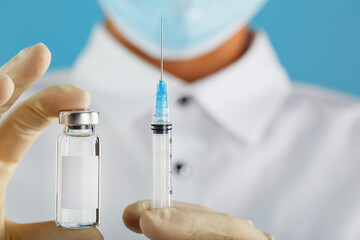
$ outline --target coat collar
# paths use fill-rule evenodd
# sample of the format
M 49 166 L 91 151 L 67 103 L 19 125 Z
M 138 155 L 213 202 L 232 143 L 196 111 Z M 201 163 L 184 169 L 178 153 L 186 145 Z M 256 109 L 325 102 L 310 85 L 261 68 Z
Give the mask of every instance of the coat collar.
M 226 68 L 193 84 L 189 84 L 168 73 L 164 74 L 169 87 L 169 98 L 184 93 L 193 97 L 201 107 L 206 112 L 225 129 L 246 143 L 255 144 L 259 141 L 273 118 L 291 91 L 291 85 L 287 74 L 281 65 L 266 34 L 261 32 L 256 32 L 254 40 L 245 55 Z M 119 123 L 131 122 L 143 114 L 152 110 L 155 102 L 156 83 L 159 78 L 159 69 L 141 59 L 116 41 L 107 31 L 103 25 L 96 25 L 87 45 L 75 63 L 73 75 L 75 84 L 89 91 L 93 99 L 101 105 L 100 111 L 111 111 L 112 116 L 117 118 Z

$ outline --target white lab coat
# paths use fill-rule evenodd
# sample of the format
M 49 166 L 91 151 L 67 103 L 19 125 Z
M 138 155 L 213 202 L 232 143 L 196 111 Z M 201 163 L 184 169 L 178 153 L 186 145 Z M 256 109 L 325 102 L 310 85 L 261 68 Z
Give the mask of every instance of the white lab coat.
M 341 239 L 352 240 L 360 239 L 360 107 L 358 99 L 315 87 L 290 82 L 287 74 L 281 65 L 265 33 L 257 31 L 255 39 L 247 53 L 240 59 L 221 71 L 193 84 L 188 84 L 165 72 L 169 88 L 169 102 L 173 115 L 173 161 L 183 166 L 173 177 L 174 200 L 198 203 L 243 219 L 251 219 L 258 228 L 273 234 L 279 239 L 303 240 L 308 239 Z M 91 108 L 101 112 L 101 120 L 95 131 L 102 137 L 103 168 L 102 175 L 102 224 L 99 228 L 106 239 L 144 239 L 142 235 L 135 234 L 126 229 L 122 221 L 122 212 L 126 206 L 138 200 L 151 198 L 152 181 L 151 114 L 154 107 L 156 83 L 159 78 L 159 70 L 133 54 L 119 44 L 108 34 L 103 26 L 96 26 L 91 35 L 89 42 L 71 70 L 49 73 L 27 92 L 27 96 L 47 86 L 65 83 L 77 85 L 89 91 L 92 97 Z M 8 187 L 6 199 L 6 212 L 11 219 L 21 222 L 53 220 L 55 211 L 55 179 L 56 139 L 63 127 L 55 123 L 40 136 L 21 163 Z

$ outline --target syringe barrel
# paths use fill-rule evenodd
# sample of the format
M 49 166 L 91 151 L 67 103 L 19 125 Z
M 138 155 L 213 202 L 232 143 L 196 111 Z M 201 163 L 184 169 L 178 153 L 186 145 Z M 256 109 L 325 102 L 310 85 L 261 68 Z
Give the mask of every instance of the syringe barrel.
M 172 207 L 172 182 L 171 178 L 172 170 L 172 124 L 152 124 L 153 138 L 153 195 L 152 208 L 157 208 Z

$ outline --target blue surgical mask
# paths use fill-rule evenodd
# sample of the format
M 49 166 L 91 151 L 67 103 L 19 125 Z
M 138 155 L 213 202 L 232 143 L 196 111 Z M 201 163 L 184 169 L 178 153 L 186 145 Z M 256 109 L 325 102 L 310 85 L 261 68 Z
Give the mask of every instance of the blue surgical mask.
M 152 57 L 159 58 L 160 54 L 160 19 L 163 18 L 164 23 L 163 27 L 164 33 L 164 53 L 167 60 L 191 59 L 207 53 L 217 48 L 243 27 L 249 23 L 254 16 L 261 8 L 267 0 L 98 0 L 105 14 L 115 25 L 120 33 L 138 48 Z

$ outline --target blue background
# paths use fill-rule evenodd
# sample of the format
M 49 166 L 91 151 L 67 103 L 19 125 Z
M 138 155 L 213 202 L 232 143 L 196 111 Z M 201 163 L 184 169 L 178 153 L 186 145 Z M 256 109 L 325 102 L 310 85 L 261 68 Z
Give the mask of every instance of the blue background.
M 292 79 L 329 87 L 350 93 L 360 95 L 360 60 L 360 0 L 339 0 L 335 1 L 323 0 L 271 0 L 253 22 L 253 26 L 263 28 L 268 32 L 283 64 L 287 69 Z M 93 23 L 102 19 L 102 14 L 95 0 L 64 0 L 60 1 L 38 0 L 16 0 L 8 1 L 2 0 L 0 4 L 0 66 L 23 48 L 38 42 L 44 42 L 52 52 L 52 61 L 51 68 L 67 67 L 71 65 L 85 44 Z

